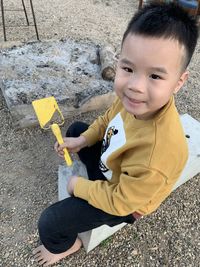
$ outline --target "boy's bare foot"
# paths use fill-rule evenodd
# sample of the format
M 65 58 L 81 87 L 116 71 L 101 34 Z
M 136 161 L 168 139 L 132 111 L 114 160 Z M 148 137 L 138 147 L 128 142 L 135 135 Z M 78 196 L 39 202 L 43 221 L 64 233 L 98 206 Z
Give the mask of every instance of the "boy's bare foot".
M 59 254 L 54 254 L 50 252 L 42 245 L 36 248 L 33 252 L 35 260 L 37 261 L 39 265 L 43 265 L 44 267 L 49 266 L 68 256 L 73 253 L 77 251 L 81 248 L 82 244 L 81 240 L 78 238 L 77 238 L 74 244 L 71 248 L 64 252 Z

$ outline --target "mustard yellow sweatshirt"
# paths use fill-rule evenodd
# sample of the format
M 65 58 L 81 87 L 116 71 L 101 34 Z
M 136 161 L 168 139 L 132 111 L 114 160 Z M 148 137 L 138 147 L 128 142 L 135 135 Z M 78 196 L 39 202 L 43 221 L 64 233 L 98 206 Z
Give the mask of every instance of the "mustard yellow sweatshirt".
M 119 216 L 124 216 L 132 213 L 136 211 L 142 215 L 146 215 L 156 210 L 172 190 L 173 186 L 179 177 L 184 167 L 188 157 L 188 151 L 186 139 L 181 124 L 177 110 L 172 97 L 166 106 L 165 106 L 150 120 L 137 120 L 123 108 L 121 101 L 117 97 L 112 105 L 103 116 L 98 117 L 83 135 L 87 140 L 90 146 L 103 139 L 102 154 L 100 161 L 100 168 L 107 180 L 107 181 L 96 180 L 92 181 L 79 177 L 74 189 L 74 195 L 87 201 L 91 205 L 108 213 Z

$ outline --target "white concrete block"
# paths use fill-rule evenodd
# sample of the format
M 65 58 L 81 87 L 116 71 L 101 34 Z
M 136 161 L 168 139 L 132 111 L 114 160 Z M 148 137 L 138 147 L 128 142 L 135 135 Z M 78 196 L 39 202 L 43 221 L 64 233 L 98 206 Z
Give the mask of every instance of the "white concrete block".
M 176 183 L 173 189 L 174 190 L 187 181 L 199 173 L 200 173 L 200 122 L 199 122 L 187 114 L 185 114 L 180 116 L 181 121 L 183 126 L 187 141 L 189 150 L 189 157 L 185 167 L 180 177 Z
M 63 165 L 59 165 L 58 174 L 58 199 L 61 200 L 70 196 L 67 191 L 67 185 L 69 177 L 75 175 L 79 174 L 81 176 L 86 178 L 88 177 L 86 168 L 84 164 L 81 161 L 77 160 L 73 160 L 73 165 L 70 167 L 69 167 L 64 163 Z
M 182 125 L 184 129 L 185 135 L 189 137 L 187 139 L 189 150 L 189 158 L 185 167 L 180 177 L 175 185 L 173 189 L 174 190 L 181 185 L 200 172 L 200 123 L 187 114 L 181 116 Z M 89 231 L 79 234 L 86 252 L 88 252 L 94 248 L 107 238 L 112 235 L 120 229 L 126 225 L 126 222 L 121 224 L 113 227 L 106 226 L 108 225 L 103 225 L 99 227 Z M 87 172 L 83 164 L 79 161 L 74 161 L 74 168 L 67 167 L 66 165 L 60 165 L 58 175 L 58 190 L 59 200 L 63 199 L 69 196 L 66 189 L 67 183 L 67 178 L 72 175 L 79 173 L 82 177 L 87 177 Z
M 103 225 L 99 227 L 92 230 L 81 233 L 79 233 L 79 236 L 83 243 L 85 249 L 87 253 L 98 245 L 104 240 L 126 225 L 126 223 L 123 223 L 113 227 L 106 226 L 108 225 Z M 79 173 L 79 175 L 87 178 L 87 171 L 83 163 L 77 160 L 73 160 L 73 165 L 72 167 L 68 167 L 64 164 L 65 165 L 59 165 L 58 176 L 58 199 L 61 200 L 70 196 L 68 193 L 66 187 L 67 189 L 68 178 Z
M 126 225 L 126 223 L 121 223 L 121 224 L 111 227 L 107 225 L 103 225 L 92 230 L 81 233 L 79 233 L 79 236 L 83 243 L 83 245 L 87 253 L 93 249 L 97 246 L 104 240 L 108 238 L 108 237 L 112 235 Z

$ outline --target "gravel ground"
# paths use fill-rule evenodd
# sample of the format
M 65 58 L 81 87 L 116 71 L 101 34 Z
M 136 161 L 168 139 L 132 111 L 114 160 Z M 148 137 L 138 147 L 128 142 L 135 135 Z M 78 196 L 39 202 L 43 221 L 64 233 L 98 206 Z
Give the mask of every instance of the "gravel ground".
M 0 266 L 7 267 L 22 267 L 37 266 L 32 257 L 32 249 L 38 245 L 37 220 L 42 210 L 57 200 L 57 168 L 60 161 L 53 151 L 54 137 L 48 132 L 43 132 L 39 128 L 20 130 L 15 130 L 12 125 L 12 119 L 6 106 L 2 95 L 0 95 L 0 169 L 2 210 L 1 219 L 1 251 Z M 97 267 L 115 266 L 119 267 L 126 266 L 143 267 L 165 266 L 196 267 L 200 266 L 199 249 L 200 245 L 199 202 L 200 187 L 199 182 L 200 175 L 198 175 L 172 193 L 156 212 L 138 221 L 134 225 L 125 227 L 88 254 L 82 249 L 76 254 L 60 262 L 55 266 L 81 266 Z M 68 0 L 46 1 L 33 0 L 41 39 L 57 39 L 69 36 L 76 39 L 91 40 L 97 43 L 110 43 L 119 48 L 121 36 L 138 3 L 130 0 L 88 0 L 72 1 Z M 178 108 L 180 113 L 188 113 L 200 122 L 200 82 L 199 78 L 200 46 L 199 42 L 190 67 L 190 79 L 176 99 Z M 8 29 L 8 39 L 15 44 L 18 40 L 23 41 L 35 39 L 34 30 L 32 29 L 18 28 Z M 73 121 L 78 119 L 90 122 L 101 112 L 93 112 L 73 118 L 65 122 L 65 128 Z M 13 23 L 14 16 L 10 13 L 6 15 L 7 23 Z M 22 2 L 11 0 L 5 3 L 15 7 Z M 16 12 L 17 22 L 22 23 L 25 18 Z M 3 38 L 1 31 L 0 40 L 2 46 Z

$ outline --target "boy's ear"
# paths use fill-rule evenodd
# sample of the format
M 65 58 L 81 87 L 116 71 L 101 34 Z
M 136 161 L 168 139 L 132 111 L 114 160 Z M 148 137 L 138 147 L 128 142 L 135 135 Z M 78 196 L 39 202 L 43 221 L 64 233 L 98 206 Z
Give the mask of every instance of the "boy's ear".
M 177 83 L 177 85 L 174 90 L 173 94 L 176 94 L 181 88 L 184 84 L 185 82 L 188 78 L 189 73 L 188 70 L 185 70 L 181 75 Z

